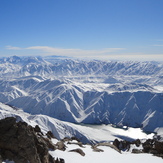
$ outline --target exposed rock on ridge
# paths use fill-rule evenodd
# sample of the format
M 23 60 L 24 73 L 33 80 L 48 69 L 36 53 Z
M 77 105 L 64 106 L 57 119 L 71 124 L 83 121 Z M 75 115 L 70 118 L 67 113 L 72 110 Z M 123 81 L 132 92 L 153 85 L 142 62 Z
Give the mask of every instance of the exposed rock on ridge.
M 148 139 L 143 142 L 142 142 L 138 139 L 134 141 L 130 142 L 131 141 L 125 141 L 127 140 L 120 141 L 117 139 L 115 139 L 113 143 L 113 145 L 117 147 L 121 152 L 121 150 L 124 151 L 129 151 L 131 147 L 131 145 L 135 145 L 136 147 L 140 147 L 140 145 L 142 145 L 142 149 L 140 148 L 134 148 L 132 149 L 132 153 L 149 153 L 159 157 L 162 157 L 163 159 L 163 142 L 160 141 L 156 139 Z
M 43 137 L 38 127 L 38 125 L 35 129 L 24 122 L 19 122 L 17 123 L 15 118 L 11 117 L 10 117 L 0 121 L 0 157 L 1 155 L 3 161 L 7 159 L 12 160 L 16 163 L 28 163 L 26 162 L 35 163 L 54 163 L 56 162 L 48 152 L 49 148 L 55 149 L 55 148 L 51 142 L 50 139 L 46 138 Z M 63 163 L 64 160 L 61 159 Z M 57 161 L 61 161 L 59 160 L 57 159 Z

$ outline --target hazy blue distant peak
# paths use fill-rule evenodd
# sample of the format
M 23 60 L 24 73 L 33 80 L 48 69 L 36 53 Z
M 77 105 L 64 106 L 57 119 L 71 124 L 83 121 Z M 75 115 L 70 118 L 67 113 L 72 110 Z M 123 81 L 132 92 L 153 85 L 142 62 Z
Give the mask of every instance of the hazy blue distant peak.
M 6 63 L 7 62 L 12 63 L 16 63 L 21 62 L 21 58 L 17 56 L 12 56 L 10 57 L 6 57 L 0 58 L 0 63 Z
M 24 57 L 14 56 L 9 56 L 11 57 L 6 57 L 0 58 L 0 62 L 1 64 L 4 63 L 20 64 L 37 63 L 44 62 L 45 63 L 46 62 L 42 57 L 38 57 L 28 56 L 26 57 L 22 56 Z

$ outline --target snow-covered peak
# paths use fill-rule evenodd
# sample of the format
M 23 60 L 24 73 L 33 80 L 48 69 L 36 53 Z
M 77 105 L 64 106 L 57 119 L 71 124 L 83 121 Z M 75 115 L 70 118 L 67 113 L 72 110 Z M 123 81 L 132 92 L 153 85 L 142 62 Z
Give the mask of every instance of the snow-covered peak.
M 31 57 L 33 56 L 28 57 L 24 57 L 14 56 L 10 56 L 12 57 L 8 57 L 2 58 L 0 60 L 0 64 L 6 63 L 15 64 L 21 64 L 22 65 L 32 63 L 46 63 L 46 62 L 43 58 L 39 57 Z
M 16 64 L 21 62 L 21 58 L 17 56 L 10 56 L 12 57 L 2 58 L 0 60 L 1 65 L 3 63 L 7 63 L 5 62 Z

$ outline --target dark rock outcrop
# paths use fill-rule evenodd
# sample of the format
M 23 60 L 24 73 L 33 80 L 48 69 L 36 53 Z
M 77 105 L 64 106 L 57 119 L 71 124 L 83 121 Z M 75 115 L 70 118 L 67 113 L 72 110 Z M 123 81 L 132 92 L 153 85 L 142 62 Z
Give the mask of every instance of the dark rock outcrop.
M 143 152 L 148 153 L 153 153 L 155 149 L 154 150 L 154 145 L 155 141 L 153 139 L 149 139 L 147 140 L 142 144 L 143 146 Z
M 150 153 L 156 156 L 162 157 L 163 159 L 163 142 L 158 141 L 160 140 L 154 139 L 147 139 L 145 142 L 141 143 L 142 142 L 138 139 L 134 141 L 130 142 L 125 140 L 121 141 L 120 141 L 117 139 L 116 138 L 113 142 L 113 145 L 117 147 L 120 150 L 129 150 L 131 145 L 134 144 L 138 147 L 142 144 L 143 149 L 132 149 L 132 153 Z
M 120 150 L 127 150 L 127 152 L 130 148 L 130 146 L 131 142 L 125 140 L 121 141 L 120 141 L 117 139 L 116 138 L 113 142 L 114 147 L 115 146 Z
M 138 148 L 140 146 L 141 142 L 139 139 L 137 139 L 133 141 L 130 142 L 130 141 L 123 140 L 119 141 L 120 140 L 116 139 L 113 141 L 113 145 L 117 147 L 119 150 L 128 151 L 129 151 L 131 144 L 135 144 Z
M 116 138 L 113 142 L 113 145 L 117 147 L 119 150 L 120 141 L 117 139 Z
M 129 143 L 134 144 L 138 147 L 142 144 L 141 143 L 140 139 L 136 139 L 136 140 Z
M 82 149 L 78 148 L 76 149 L 71 150 L 68 152 L 76 152 L 80 154 L 81 156 L 85 156 L 85 154 Z
M 51 131 L 48 131 L 47 134 L 46 134 L 49 139 L 54 138 L 55 138 L 55 137 Z
M 103 152 L 105 151 L 99 148 L 95 145 L 92 145 L 92 148 L 94 152 Z
M 115 150 L 120 153 L 122 152 L 115 146 L 115 145 L 108 142 L 105 142 L 101 143 L 97 143 L 97 144 L 92 146 L 93 151 L 95 148 L 95 151 L 97 147 L 102 146 L 106 146 L 111 148 Z
M 61 159 L 57 158 L 55 161 L 55 163 L 65 163 L 64 159 L 60 158 Z
M 132 149 L 132 153 L 138 154 L 143 153 L 142 150 L 138 149 Z
M 34 129 L 35 132 L 37 132 L 41 133 L 41 130 L 39 126 L 37 124 Z
M 49 148 L 54 148 L 53 144 L 47 139 L 42 136 L 40 128 L 38 126 L 34 128 L 28 125 L 27 123 L 23 122 L 16 122 L 16 119 L 12 117 L 11 117 L 1 120 L 0 121 L 0 154 L 2 158 L 2 160 L 6 160 L 7 159 L 12 160 L 16 163 L 28 163 L 26 162 L 35 163 L 54 163 L 56 162 L 48 152 Z
M 163 154 L 163 142 L 160 142 L 156 141 L 155 144 L 155 148 L 158 153 L 159 154 Z
M 158 140 L 150 139 L 146 140 L 142 145 L 143 145 L 143 152 L 148 153 L 150 153 L 163 158 L 163 142 L 159 142 Z
M 66 143 L 69 144 L 74 144 L 79 146 L 83 148 L 84 148 L 83 143 L 81 142 L 73 142 L 70 141 Z
M 58 141 L 60 142 L 57 142 L 55 146 L 56 146 L 56 149 L 64 151 L 66 150 L 66 146 L 63 141 Z

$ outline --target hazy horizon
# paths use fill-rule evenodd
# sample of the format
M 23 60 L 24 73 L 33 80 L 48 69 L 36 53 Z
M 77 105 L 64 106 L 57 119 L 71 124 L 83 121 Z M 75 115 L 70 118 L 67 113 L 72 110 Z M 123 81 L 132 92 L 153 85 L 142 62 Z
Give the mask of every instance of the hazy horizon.
M 128 60 L 151 61 L 163 61 L 163 25 L 162 18 L 163 12 L 162 8 L 163 4 L 163 0 L 123 0 L 104 0 L 100 1 L 96 0 L 79 0 L 77 1 L 73 0 L 65 1 L 51 0 L 47 1 L 43 0 L 39 0 L 31 1 L 33 0 L 23 1 L 19 0 L 15 1 L 9 0 L 0 2 L 0 13 L 1 15 L 0 20 L 1 24 L 0 29 L 1 30 L 0 37 L 0 57 L 4 57 L 16 55 L 19 56 L 49 56 L 54 55 L 64 57 L 62 56 L 77 58 L 92 59 L 115 60 Z

